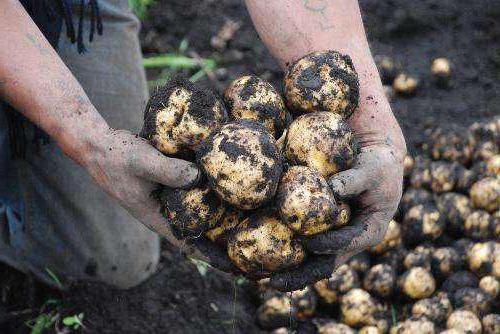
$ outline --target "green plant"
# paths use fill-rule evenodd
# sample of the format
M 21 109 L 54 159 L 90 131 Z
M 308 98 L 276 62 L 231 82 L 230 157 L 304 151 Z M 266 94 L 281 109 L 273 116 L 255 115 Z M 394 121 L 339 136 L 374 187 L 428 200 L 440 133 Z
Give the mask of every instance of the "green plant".
M 156 0 L 129 0 L 129 5 L 130 7 L 134 12 L 138 18 L 142 20 L 146 18 L 147 13 L 147 9 L 148 7 L 156 2 Z
M 77 315 L 68 316 L 64 318 L 63 319 L 63 324 L 68 327 L 74 330 L 76 330 L 81 327 L 83 327 L 83 321 L 84 315 L 85 314 L 81 313 Z

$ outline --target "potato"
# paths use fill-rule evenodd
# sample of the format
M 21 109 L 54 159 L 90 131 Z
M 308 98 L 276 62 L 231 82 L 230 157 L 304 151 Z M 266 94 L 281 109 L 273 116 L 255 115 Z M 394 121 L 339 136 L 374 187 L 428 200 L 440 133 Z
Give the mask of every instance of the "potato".
M 464 270 L 462 271 L 458 271 L 449 276 L 443 283 L 441 287 L 442 291 L 447 293 L 452 294 L 458 290 L 465 287 L 469 287 L 476 288 L 479 282 L 476 276 L 470 272 Z
M 500 153 L 499 150 L 499 145 L 496 143 L 492 141 L 483 141 L 477 143 L 473 146 L 471 147 L 472 153 L 472 159 L 474 162 L 481 161 L 487 161 Z
M 337 206 L 338 212 L 336 220 L 334 224 L 334 226 L 338 228 L 346 225 L 350 222 L 352 215 L 351 209 L 349 205 L 350 204 L 344 203 L 346 202 L 337 201 Z
M 389 56 L 375 56 L 375 61 L 376 65 L 381 77 L 382 82 L 387 85 L 388 84 L 392 84 L 395 78 L 401 70 L 401 65 Z
M 320 112 L 303 115 L 295 119 L 289 126 L 284 145 L 284 154 L 289 163 L 293 165 L 304 165 L 316 170 L 325 178 L 331 175 L 350 168 L 353 163 L 358 150 L 354 132 L 349 126 L 339 115 L 331 113 Z
M 436 203 L 437 207 L 441 214 L 445 216 L 448 222 L 447 229 L 454 234 L 459 235 L 463 232 L 464 228 L 464 224 L 466 220 L 472 212 L 473 210 L 472 204 L 468 197 L 464 195 L 450 192 L 451 193 L 445 193 L 441 195 L 437 198 Z
M 399 94 L 409 96 L 415 94 L 416 91 L 419 86 L 419 81 L 417 78 L 406 73 L 400 73 L 394 80 L 392 86 L 395 91 Z
M 226 246 L 229 238 L 235 231 L 239 225 L 245 218 L 246 214 L 242 211 L 231 207 L 226 207 L 225 212 L 217 226 L 205 232 L 205 236 L 209 238 L 213 242 L 215 242 L 223 246 Z
M 481 334 L 482 328 L 481 322 L 477 316 L 473 313 L 469 311 L 465 310 L 455 310 L 450 316 L 447 321 L 447 329 L 455 329 L 460 330 L 466 333 L 475 334 Z
M 430 189 L 431 181 L 431 172 L 430 167 L 431 161 L 427 158 L 418 155 L 415 159 L 415 163 L 410 178 L 409 182 L 413 188 L 425 188 Z
M 358 275 L 363 275 L 368 271 L 371 266 L 370 259 L 370 257 L 366 251 L 357 254 L 351 257 L 346 263 L 349 267 L 350 268 L 356 271 Z
M 372 294 L 380 297 L 384 298 L 388 297 L 392 295 L 395 289 L 396 283 L 396 275 L 394 269 L 390 265 L 386 264 L 377 264 L 371 268 L 366 274 L 363 281 L 363 288 Z
M 380 243 L 375 246 L 368 248 L 368 251 L 373 254 L 380 254 L 384 253 L 388 250 L 396 247 L 402 244 L 401 231 L 399 224 L 396 221 L 392 220 L 389 223 L 386 233 L 383 239 Z
M 430 271 L 431 269 L 432 253 L 435 249 L 432 247 L 421 245 L 415 248 L 406 255 L 403 261 L 403 263 L 406 269 L 410 269 L 414 267 L 421 267 L 425 269 Z
M 211 92 L 200 89 L 185 79 L 178 77 L 174 77 L 165 85 L 153 92 L 148 102 L 144 115 L 144 125 L 140 135 L 149 141 L 159 150 L 168 155 L 172 155 L 194 150 L 211 132 L 227 121 L 227 112 L 222 102 Z
M 468 251 L 467 256 L 469 269 L 473 272 L 481 276 L 491 275 L 495 277 L 500 278 L 500 243 L 492 242 L 486 242 L 482 243 L 478 243 L 474 244 L 472 248 Z
M 470 249 L 473 245 L 475 243 L 471 240 L 467 238 L 462 238 L 452 242 L 451 246 L 458 252 L 462 260 L 462 261 L 467 262 L 468 259 L 467 254 Z
M 454 292 L 452 296 L 452 300 L 453 304 L 456 309 L 463 309 L 468 310 L 474 313 L 479 316 L 482 316 L 490 312 L 492 306 L 493 298 L 491 295 L 478 288 L 473 288 L 465 287 L 458 290 Z
M 314 170 L 304 166 L 291 166 L 283 175 L 278 189 L 276 202 L 282 221 L 297 234 L 306 236 L 324 232 L 330 229 L 335 224 L 338 211 L 334 196 L 325 179 L 318 173 Z
M 383 333 L 380 329 L 375 326 L 363 326 L 358 332 L 358 334 L 383 334 Z
M 479 282 L 479 288 L 490 295 L 494 298 L 497 298 L 500 294 L 500 280 L 492 276 L 484 276 Z
M 444 323 L 453 311 L 452 305 L 446 293 L 440 292 L 436 296 L 429 298 L 422 299 L 418 301 L 413 305 L 412 310 L 412 315 L 415 317 L 422 317 L 424 316 L 430 320 L 435 323 Z
M 356 334 L 356 331 L 354 330 L 350 327 L 344 324 L 335 322 L 336 321 L 325 321 L 321 323 L 317 323 L 316 325 L 318 334 Z
M 493 174 L 500 175 L 500 154 L 497 154 L 488 159 L 486 163 L 486 171 L 489 173 Z
M 369 325 L 373 325 L 377 322 L 375 318 L 380 307 L 369 293 L 361 289 L 352 289 L 343 296 L 342 295 L 340 307 L 342 323 L 352 327 L 358 328 Z
M 387 264 L 393 268 L 396 273 L 400 273 L 403 269 L 403 261 L 408 254 L 408 250 L 402 246 L 398 246 L 400 247 L 393 248 L 378 256 L 374 259 L 374 263 L 378 263 Z
M 249 119 L 254 120 L 264 125 L 269 132 L 277 139 L 288 124 L 291 119 L 290 115 L 286 109 L 283 99 L 271 84 L 253 75 L 246 75 L 236 79 L 229 84 L 224 93 L 224 98 L 228 110 L 229 118 L 232 120 Z
M 457 162 L 464 165 L 469 163 L 473 152 L 468 144 L 467 138 L 457 131 L 444 130 L 440 129 L 436 129 L 431 138 L 429 138 L 430 155 L 435 160 L 442 160 L 450 162 Z
M 359 288 L 360 284 L 359 277 L 356 271 L 351 268 L 346 264 L 343 264 L 336 270 L 332 274 L 328 279 L 324 279 L 317 282 L 314 285 L 315 290 L 319 296 L 321 301 L 326 304 L 332 304 L 338 301 L 341 297 L 343 295 L 352 289 Z
M 432 203 L 433 199 L 432 194 L 428 191 L 424 189 L 416 188 L 409 188 L 404 191 L 399 206 L 400 210 L 403 215 L 411 208 L 420 204 L 425 204 Z
M 485 334 L 496 334 L 500 333 L 500 315 L 498 314 L 489 314 L 482 318 L 482 325 L 484 333 Z
M 291 268 L 300 264 L 305 259 L 305 253 L 303 248 L 297 241 L 293 239 L 293 232 L 279 218 L 278 213 L 274 210 L 264 209 L 256 212 L 239 225 L 238 231 L 231 236 L 228 243 L 228 254 L 233 263 L 242 271 L 257 276 L 267 276 L 269 273 Z
M 470 144 L 474 146 L 476 144 L 480 142 L 490 141 L 494 142 L 498 142 L 500 139 L 500 117 L 496 116 L 494 119 L 486 121 L 476 122 L 471 125 L 468 130 L 468 135 Z
M 270 200 L 275 195 L 283 168 L 281 156 L 278 151 L 275 140 L 264 127 L 254 121 L 241 120 L 226 124 L 210 135 L 197 151 L 197 158 L 200 166 L 206 175 L 212 189 L 224 200 L 238 208 L 246 210 L 258 208 Z
M 435 334 L 435 327 L 433 323 L 425 318 L 426 317 L 421 317 L 417 318 L 411 317 L 402 322 L 399 323 L 391 328 L 389 334 L 414 334 L 416 333 L 421 334 Z
M 474 169 L 460 168 L 461 167 L 457 168 L 457 182 L 455 188 L 456 191 L 464 194 L 468 194 L 471 186 L 476 182 L 480 174 L 475 170 Z
M 407 154 L 404 158 L 403 162 L 404 176 L 406 177 L 410 176 L 414 166 L 415 162 L 412 156 L 408 155 Z
M 431 72 L 438 86 L 442 87 L 446 87 L 448 85 L 451 74 L 451 66 L 450 62 L 447 58 L 441 57 L 442 58 L 437 58 L 432 61 L 431 70 Z
M 470 238 L 476 240 L 482 240 L 492 238 L 494 230 L 495 224 L 495 218 L 487 212 L 482 210 L 476 210 L 471 213 L 467 218 L 465 222 L 464 227 L 465 235 Z
M 441 193 L 451 191 L 454 189 L 457 182 L 458 176 L 456 169 L 456 165 L 451 163 L 437 161 L 433 161 L 430 165 L 430 169 L 431 179 L 430 186 L 431 190 L 435 193 Z
M 256 313 L 257 320 L 260 326 L 266 329 L 272 329 L 277 328 L 283 326 L 288 326 L 291 322 L 293 323 L 297 320 L 294 316 L 295 311 L 292 307 L 291 295 L 286 294 L 282 293 L 274 296 L 266 300 L 263 304 L 259 306 Z
M 436 283 L 434 278 L 430 272 L 421 267 L 413 267 L 404 273 L 399 280 L 399 285 L 402 292 L 407 296 L 413 299 L 421 299 L 426 298 L 432 295 L 436 287 Z
M 463 263 L 462 259 L 459 254 L 454 248 L 450 247 L 442 247 L 437 249 L 431 253 L 431 266 L 433 275 L 437 278 L 443 279 L 460 269 L 462 267 Z
M 176 189 L 171 189 L 166 187 L 161 191 L 160 200 L 162 210 L 169 223 L 173 226 L 175 231 L 182 237 L 195 237 L 199 236 L 206 231 L 217 226 L 224 213 L 225 208 L 221 200 L 207 187 L 199 187 L 188 190 Z
M 313 316 L 315 312 L 317 306 L 318 298 L 313 288 L 308 286 L 302 289 L 291 292 L 292 305 L 295 310 L 295 316 L 299 319 L 304 319 Z
M 405 215 L 401 226 L 403 231 L 402 235 L 404 236 L 406 242 L 413 244 L 437 239 L 443 233 L 446 223 L 446 221 L 443 216 L 433 204 L 421 204 L 410 208 Z
M 494 212 L 500 208 L 500 177 L 485 177 L 473 184 L 470 190 L 470 197 L 474 205 L 478 208 L 483 209 L 489 212 Z
M 288 108 L 297 114 L 307 112 L 312 112 L 325 111 L 334 113 L 346 118 L 350 116 L 358 104 L 359 96 L 359 84 L 357 74 L 350 57 L 331 50 L 311 53 L 301 58 L 287 68 L 285 79 L 285 97 Z

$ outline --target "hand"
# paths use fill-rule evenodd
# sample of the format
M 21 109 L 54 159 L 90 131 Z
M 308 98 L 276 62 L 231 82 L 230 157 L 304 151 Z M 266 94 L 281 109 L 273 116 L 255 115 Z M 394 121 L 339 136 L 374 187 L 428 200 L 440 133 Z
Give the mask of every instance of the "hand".
M 354 201 L 353 219 L 348 226 L 306 238 L 302 240 L 305 247 L 310 255 L 303 265 L 294 270 L 276 274 L 271 279 L 271 285 L 280 290 L 293 291 L 327 277 L 351 257 L 371 246 L 378 244 L 384 237 L 388 224 L 396 211 L 402 193 L 403 175 L 403 160 L 406 153 L 405 142 L 399 126 L 381 89 L 380 83 L 375 82 L 368 91 L 377 92 L 372 95 L 362 94 L 360 98 L 360 106 L 349 121 L 358 136 L 361 149 L 353 168 L 334 175 L 327 181 L 338 199 Z
M 110 129 L 100 136 L 98 142 L 93 144 L 80 162 L 84 165 L 95 181 L 103 188 L 136 218 L 149 228 L 166 237 L 171 243 L 179 245 L 179 241 L 173 237 L 170 227 L 160 212 L 160 205 L 158 201 L 151 197 L 151 193 L 161 184 L 176 188 L 187 187 L 196 183 L 201 175 L 195 164 L 183 160 L 166 157 L 152 146 L 144 139 L 127 131 Z

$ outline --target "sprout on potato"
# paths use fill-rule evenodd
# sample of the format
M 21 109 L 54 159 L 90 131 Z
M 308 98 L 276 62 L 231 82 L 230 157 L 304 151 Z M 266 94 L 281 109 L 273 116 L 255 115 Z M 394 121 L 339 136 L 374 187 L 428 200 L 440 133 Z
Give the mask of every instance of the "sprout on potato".
M 183 153 L 194 150 L 212 131 L 227 121 L 227 112 L 222 102 L 210 91 L 202 90 L 183 78 L 175 77 L 169 81 L 166 85 L 159 88 L 152 94 L 147 104 L 144 116 L 144 126 L 141 132 L 141 136 L 147 139 L 159 150 L 168 155 Z
M 316 170 L 324 177 L 328 177 L 333 174 L 347 169 L 351 167 L 354 161 L 357 150 L 357 144 L 354 133 L 347 123 L 338 115 L 331 113 L 320 112 L 303 115 L 297 118 L 290 124 L 286 137 L 284 148 L 284 154 L 287 160 L 293 165 L 304 165 Z
M 291 166 L 283 175 L 277 193 L 277 198 L 276 203 L 283 222 L 297 234 L 306 236 L 324 232 L 331 228 L 335 224 L 338 211 L 333 193 L 324 178 L 314 170 L 304 166 Z
M 302 247 L 293 237 L 293 232 L 280 219 L 277 213 L 273 210 L 268 210 L 264 209 L 256 212 L 238 226 L 238 231 L 231 236 L 228 243 L 228 254 L 233 263 L 242 271 L 257 276 L 266 276 L 271 272 L 279 271 L 297 266 L 305 259 L 305 253 Z
M 436 288 L 436 283 L 434 278 L 431 273 L 427 270 L 421 267 L 413 267 L 404 273 L 399 280 L 399 285 L 402 292 L 407 296 L 413 299 L 421 299 L 429 297 L 433 294 Z
M 311 53 L 299 59 L 288 67 L 285 78 L 285 95 L 287 106 L 295 113 L 326 111 L 338 114 L 345 118 L 349 117 L 357 106 L 359 97 L 359 84 L 357 75 L 350 57 L 332 50 L 315 52 Z
M 264 125 L 269 132 L 277 139 L 288 124 L 291 117 L 285 107 L 284 101 L 280 95 L 271 84 L 253 75 L 247 75 L 236 79 L 229 84 L 224 93 L 224 97 L 228 110 L 229 117 L 233 120 L 248 119 L 254 120 Z
M 350 222 L 352 214 L 351 210 L 350 205 L 345 202 L 337 201 L 337 211 L 338 211 L 336 220 L 335 221 L 334 226 L 338 228 L 346 225 Z
M 481 322 L 477 316 L 472 312 L 465 310 L 456 310 L 451 314 L 447 320 L 447 325 L 446 323 L 448 329 L 454 329 L 459 330 L 465 333 L 476 334 L 481 334 L 482 328 Z
M 283 168 L 281 156 L 278 151 L 275 140 L 263 126 L 252 121 L 240 120 L 225 125 L 210 135 L 197 152 L 198 162 L 208 179 L 210 186 L 221 198 L 240 209 L 254 209 L 269 201 L 275 194 Z

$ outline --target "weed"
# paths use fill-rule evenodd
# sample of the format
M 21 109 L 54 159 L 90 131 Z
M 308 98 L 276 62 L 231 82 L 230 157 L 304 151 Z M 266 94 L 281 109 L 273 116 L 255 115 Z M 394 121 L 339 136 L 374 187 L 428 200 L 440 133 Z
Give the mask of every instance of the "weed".
M 156 0 L 129 0 L 129 5 L 139 19 L 143 20 L 146 18 L 147 14 L 147 9 L 148 7 L 156 2 Z

